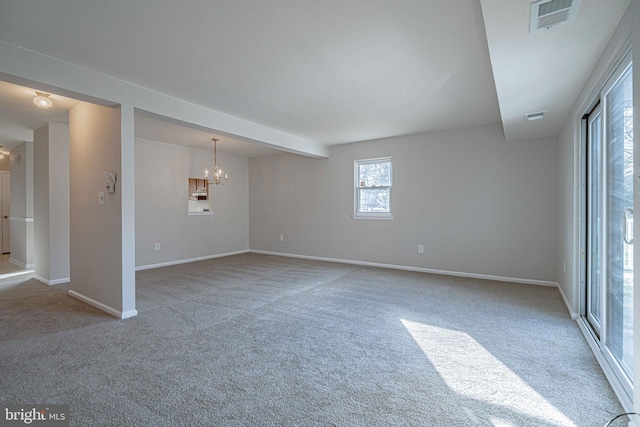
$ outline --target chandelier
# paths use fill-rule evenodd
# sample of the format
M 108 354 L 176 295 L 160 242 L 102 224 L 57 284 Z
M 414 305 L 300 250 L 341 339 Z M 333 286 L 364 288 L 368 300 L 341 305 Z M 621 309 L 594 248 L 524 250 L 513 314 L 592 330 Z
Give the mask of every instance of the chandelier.
M 205 169 L 205 178 L 208 179 L 209 184 L 213 184 L 217 185 L 226 183 L 228 180 L 228 173 L 217 167 L 217 146 L 218 138 L 212 138 L 214 145 L 214 163 L 213 176 L 209 178 L 209 171 Z

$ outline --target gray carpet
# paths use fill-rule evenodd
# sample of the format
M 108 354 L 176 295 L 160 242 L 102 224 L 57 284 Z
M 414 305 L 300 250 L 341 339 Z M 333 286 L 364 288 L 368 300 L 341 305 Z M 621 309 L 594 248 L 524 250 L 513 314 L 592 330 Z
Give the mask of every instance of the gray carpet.
M 387 426 L 600 426 L 622 410 L 574 321 L 570 320 L 557 289 L 251 254 L 137 272 L 137 317 L 120 321 L 68 296 L 64 285 L 48 287 L 30 278 L 0 283 L 0 403 L 70 403 L 72 426 L 208 426 L 212 425 Z

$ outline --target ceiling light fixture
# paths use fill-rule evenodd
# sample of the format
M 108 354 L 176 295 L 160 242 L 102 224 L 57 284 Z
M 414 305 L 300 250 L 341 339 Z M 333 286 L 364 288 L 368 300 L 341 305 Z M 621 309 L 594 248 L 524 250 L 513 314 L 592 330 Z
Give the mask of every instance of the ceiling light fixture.
M 213 177 L 209 179 L 209 171 L 205 169 L 205 178 L 208 179 L 209 183 L 217 185 L 226 183 L 228 180 L 228 172 L 225 172 L 217 167 L 217 146 L 218 138 L 212 138 L 214 145 L 214 164 Z
M 45 109 L 49 109 L 52 105 L 52 100 L 48 97 L 50 97 L 50 94 L 41 92 L 36 92 L 36 96 L 33 100 L 34 104 L 40 108 Z

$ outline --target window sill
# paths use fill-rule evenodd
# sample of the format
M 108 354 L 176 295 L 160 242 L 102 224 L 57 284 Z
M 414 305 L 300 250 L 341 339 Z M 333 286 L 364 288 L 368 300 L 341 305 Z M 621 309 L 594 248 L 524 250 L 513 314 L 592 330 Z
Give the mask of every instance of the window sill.
M 363 220 L 361 219 L 370 220 L 393 220 L 395 216 L 391 213 L 370 213 L 366 214 L 360 213 L 358 214 L 353 214 L 351 215 L 352 219 L 357 220 Z
M 193 212 L 187 212 L 187 215 L 192 216 L 212 216 L 214 212 L 212 211 L 195 211 Z

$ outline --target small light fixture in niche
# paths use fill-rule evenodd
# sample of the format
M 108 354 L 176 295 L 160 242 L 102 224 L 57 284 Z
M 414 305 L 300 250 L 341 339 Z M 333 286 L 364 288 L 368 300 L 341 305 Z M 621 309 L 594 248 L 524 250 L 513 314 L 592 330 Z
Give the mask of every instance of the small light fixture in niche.
M 52 105 L 52 101 L 50 98 L 50 94 L 42 92 L 36 92 L 36 96 L 33 100 L 34 104 L 40 108 L 45 109 L 49 109 Z

